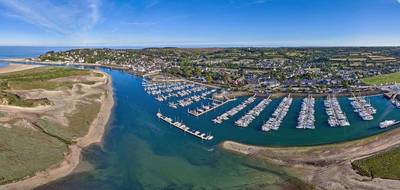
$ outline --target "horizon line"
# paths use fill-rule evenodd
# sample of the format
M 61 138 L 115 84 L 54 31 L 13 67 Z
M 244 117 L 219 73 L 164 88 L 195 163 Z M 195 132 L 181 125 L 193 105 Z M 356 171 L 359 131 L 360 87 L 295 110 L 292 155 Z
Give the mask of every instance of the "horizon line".
M 116 49 L 136 49 L 159 48 L 171 48 L 194 49 L 198 49 L 205 48 L 203 49 L 222 48 L 367 48 L 382 47 L 380 48 L 389 47 L 394 47 L 392 48 L 400 47 L 400 43 L 399 45 L 289 45 L 285 46 L 285 45 L 280 46 L 254 45 L 230 46 L 221 44 L 221 45 L 210 46 L 204 45 L 163 45 L 158 45 L 0 45 L 0 47 L 27 47 L 50 48 L 85 48 L 94 49 L 99 48 L 99 49 L 103 48 Z

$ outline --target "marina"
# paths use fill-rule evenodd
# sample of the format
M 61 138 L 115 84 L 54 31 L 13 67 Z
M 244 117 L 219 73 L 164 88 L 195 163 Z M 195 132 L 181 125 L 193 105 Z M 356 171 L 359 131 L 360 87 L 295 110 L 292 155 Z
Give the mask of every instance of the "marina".
M 278 130 L 281 124 L 283 119 L 284 119 L 288 112 L 293 100 L 289 94 L 287 97 L 283 98 L 283 99 L 275 110 L 272 115 L 268 120 L 268 121 L 263 124 L 261 128 L 261 130 L 267 132 L 271 130 Z
M 156 100 L 162 102 L 174 97 L 176 98 L 188 96 L 194 94 L 199 93 L 208 89 L 208 88 L 193 83 L 179 82 L 162 82 L 164 83 L 150 82 L 146 80 L 145 79 L 142 83 L 142 85 L 145 91 L 149 94 L 155 97 Z M 181 105 L 185 106 L 189 105 L 194 101 L 199 101 L 201 97 L 208 95 L 214 91 L 216 90 L 214 89 L 203 93 L 200 95 L 194 95 L 190 97 L 180 100 L 179 105 Z M 172 105 L 176 103 L 171 102 Z M 174 107 L 176 106 L 172 106 L 170 107 Z M 203 94 L 206 93 L 206 95 Z
M 229 119 L 231 117 L 235 115 L 239 112 L 245 108 L 250 104 L 254 102 L 256 100 L 255 95 L 254 95 L 242 102 L 242 103 L 231 109 L 219 116 L 212 120 L 215 123 L 220 124 L 224 121 Z
M 315 145 L 344 142 L 377 134 L 397 128 L 394 124 L 390 127 L 380 128 L 379 123 L 386 120 L 400 117 L 400 110 L 395 108 L 393 104 L 381 95 L 365 97 L 371 105 L 377 108 L 374 120 L 368 121 L 361 120 L 354 111 L 347 97 L 338 97 L 337 99 L 351 124 L 347 127 L 330 127 L 327 122 L 328 118 L 325 112 L 324 98 L 315 98 L 315 110 L 320 110 L 315 113 L 315 126 L 319 126 L 315 130 L 301 131 L 295 128 L 298 114 L 301 109 L 302 99 L 294 97 L 291 105 L 278 130 L 271 133 L 263 133 L 251 127 L 245 128 L 233 127 L 234 120 L 240 117 L 238 113 L 231 121 L 222 123 L 220 128 L 213 125 L 212 119 L 243 102 L 250 97 L 237 97 L 237 101 L 233 101 L 201 117 L 193 117 L 187 113 L 187 109 L 172 109 L 168 106 L 168 102 L 159 102 L 152 96 L 143 91 L 136 90 L 140 88 L 141 79 L 118 71 L 106 71 L 117 79 L 113 81 L 116 94 L 116 107 L 114 111 L 117 112 L 110 121 L 110 132 L 104 137 L 107 139 L 106 148 L 112 147 L 112 154 L 118 154 L 117 161 L 122 160 L 128 165 L 137 158 L 125 155 L 128 150 L 131 155 L 141 155 L 141 163 L 154 158 L 160 161 L 160 164 L 149 163 L 145 166 L 154 169 L 162 168 L 166 162 L 171 159 L 170 154 L 179 156 L 188 155 L 196 161 L 202 161 L 205 152 L 212 149 L 220 143 L 227 140 L 262 146 L 277 146 L 281 147 Z M 161 123 L 155 115 L 159 109 L 170 118 L 181 118 L 185 126 L 195 126 L 197 131 L 206 132 L 213 135 L 213 140 L 200 140 L 192 135 L 183 135 L 181 129 L 175 130 L 175 126 L 169 128 L 165 123 Z M 284 98 L 277 98 L 272 100 L 259 117 L 255 118 L 250 126 L 260 126 L 272 115 Z M 96 149 L 91 149 L 91 156 L 99 155 Z M 115 142 L 121 142 L 128 149 L 120 149 L 121 144 Z M 115 170 L 114 163 L 107 170 Z M 148 171 L 139 169 L 138 173 Z M 116 171 L 115 176 L 119 176 L 119 171 Z M 229 168 L 238 165 L 233 163 Z M 258 96 L 255 100 L 262 100 Z M 142 100 L 140 101 L 126 101 L 128 100 Z M 175 169 L 181 165 L 174 165 Z M 212 163 L 211 169 L 215 167 Z M 186 171 L 186 167 L 181 169 Z
M 239 119 L 240 120 L 235 121 L 235 125 L 236 125 L 240 127 L 247 127 L 254 119 L 260 115 L 260 114 L 267 106 L 271 101 L 270 96 L 268 98 L 264 99 L 260 102 L 252 109 L 246 114 Z
M 351 109 L 351 114 L 361 117 L 362 121 L 369 122 L 374 120 L 373 116 L 377 111 L 370 102 L 371 97 L 354 96 L 350 98 L 341 98 L 342 104 L 334 94 L 328 94 L 326 98 L 320 98 L 316 99 L 312 96 L 308 96 L 301 100 L 298 98 L 292 98 L 290 94 L 282 99 L 279 103 L 274 103 L 274 108 L 267 109 L 269 104 L 277 101 L 270 98 L 259 98 L 254 95 L 247 97 L 242 97 L 235 99 L 228 99 L 220 100 L 212 99 L 213 95 L 217 90 L 211 88 L 185 82 L 166 82 L 160 83 L 150 82 L 143 80 L 142 85 L 146 92 L 160 102 L 171 99 L 171 101 L 161 104 L 172 110 L 176 110 L 181 113 L 188 113 L 188 115 L 198 117 L 210 112 L 212 113 L 201 118 L 207 119 L 213 123 L 221 125 L 230 118 L 234 118 L 234 120 L 223 125 L 237 126 L 242 128 L 246 128 L 255 121 L 255 126 L 260 126 L 262 132 L 276 131 L 283 126 L 293 127 L 295 129 L 316 129 L 316 126 L 325 126 L 337 129 L 337 127 L 343 127 L 360 126 L 358 122 L 348 118 L 348 113 L 350 107 Z M 375 124 L 380 130 L 385 129 L 392 125 L 392 120 L 385 120 Z M 397 107 L 393 99 L 385 99 L 381 96 L 388 106 Z M 229 106 L 226 110 L 220 108 L 224 105 L 237 99 L 241 100 Z M 315 113 L 316 109 L 325 110 L 324 116 L 319 113 Z M 247 107 L 258 99 L 260 101 L 251 108 Z M 175 127 L 185 131 L 185 128 L 178 128 L 181 122 L 175 123 Z M 243 109 L 247 111 L 239 116 L 239 114 Z M 267 108 L 266 115 L 260 114 Z M 196 102 L 196 108 L 190 106 Z M 177 108 L 189 107 L 187 110 Z M 183 116 L 178 113 L 177 117 L 181 118 Z M 193 135 L 196 131 L 187 132 Z M 157 99 L 162 96 L 162 101 Z M 344 99 L 349 100 L 343 103 Z M 209 125 L 207 122 L 202 125 Z M 343 106 L 346 108 L 344 111 Z M 297 121 L 296 124 L 293 120 Z
M 198 102 L 207 98 L 207 96 L 211 95 L 212 93 L 216 92 L 216 89 L 212 89 L 204 92 L 199 95 L 194 95 L 190 97 L 185 98 L 177 101 L 177 103 L 171 102 L 169 103 L 170 107 L 174 108 L 178 108 L 175 106 L 178 105 L 181 107 L 186 107 L 190 105 L 195 102 Z M 200 91 L 196 91 L 194 92 L 198 92 Z
M 212 135 L 208 135 L 199 131 L 195 130 L 192 130 L 183 123 L 178 121 L 175 121 L 170 118 L 166 116 L 165 116 L 159 112 L 157 112 L 156 116 L 160 119 L 181 130 L 185 132 L 186 133 L 190 134 L 203 140 L 212 140 L 214 137 Z
M 365 97 L 355 96 L 353 98 L 349 98 L 349 100 L 352 100 L 351 105 L 353 106 L 354 110 L 354 112 L 357 112 L 358 114 L 363 120 L 368 121 L 372 120 L 374 119 L 373 115 L 376 113 L 376 109 L 369 103 L 365 100 Z
M 196 108 L 192 110 L 188 110 L 188 113 L 194 116 L 198 117 L 215 109 L 219 108 L 219 107 L 224 105 L 229 102 L 236 100 L 237 99 L 228 99 L 224 101 L 220 101 L 213 99 L 209 99 L 213 102 L 211 104 L 207 105 L 203 105 L 200 107 Z
M 325 98 L 324 103 L 327 115 L 329 116 L 328 122 L 331 127 L 335 127 L 340 126 L 344 127 L 345 126 L 349 126 L 350 124 L 346 116 L 343 112 L 336 97 L 334 96 L 328 95 L 326 99 Z
M 311 96 L 307 96 L 309 97 L 304 98 L 301 106 L 301 110 L 299 114 L 298 120 L 298 124 L 296 127 L 296 128 L 301 129 L 315 129 L 315 124 L 314 126 L 315 119 L 314 115 L 315 111 L 314 109 L 315 99 Z

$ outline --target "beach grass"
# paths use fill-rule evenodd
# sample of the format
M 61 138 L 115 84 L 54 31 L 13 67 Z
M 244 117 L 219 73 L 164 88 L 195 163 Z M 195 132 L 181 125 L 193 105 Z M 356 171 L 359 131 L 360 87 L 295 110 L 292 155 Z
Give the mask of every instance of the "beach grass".
M 1 73 L 0 78 L 1 80 L 22 81 L 41 81 L 71 76 L 86 75 L 90 74 L 90 70 L 84 70 L 72 68 L 64 67 L 38 67 L 36 68 L 14 72 L 2 74 Z
M 393 73 L 380 75 L 375 76 L 362 79 L 362 82 L 369 85 L 379 85 L 384 84 L 399 83 L 400 81 L 400 72 L 395 72 L 397 73 Z
M 41 81 L 32 81 L 28 82 L 24 81 L 11 81 L 7 84 L 9 85 L 11 89 L 16 90 L 26 90 L 39 89 L 54 90 L 62 88 L 72 88 L 73 83 L 71 82 L 61 82 Z
M 96 117 L 100 110 L 101 103 L 94 101 L 90 101 L 92 102 L 78 104 L 74 112 L 66 115 L 67 120 L 68 118 L 69 126 L 62 126 L 56 123 L 52 122 L 45 118 L 38 120 L 35 124 L 43 130 L 47 134 L 58 138 L 68 144 L 73 143 L 75 139 L 84 136 L 88 131 L 91 124 Z
M 20 127 L 7 128 L 0 126 L 0 184 L 8 183 L 12 181 L 20 179 L 28 175 L 29 176 L 33 175 L 38 171 L 44 170 L 57 163 L 64 158 L 64 153 L 67 149 L 66 144 L 52 137 L 45 134 L 38 130 L 34 130 Z
M 14 94 L 3 91 L 0 91 L 0 99 L 3 105 L 6 101 L 7 103 L 5 104 L 10 105 L 24 107 L 31 107 L 43 105 L 48 105 L 52 103 L 47 99 L 23 99 L 18 96 Z
M 9 120 L 0 123 L 0 185 L 20 180 L 26 177 L 34 176 L 36 172 L 43 171 L 57 165 L 66 155 L 70 145 L 75 146 L 78 138 L 85 136 L 88 132 L 92 122 L 96 119 L 101 109 L 102 103 L 99 99 L 103 93 L 83 85 L 94 85 L 98 80 L 94 81 L 86 77 L 74 77 L 79 76 L 104 77 L 96 72 L 71 68 L 57 67 L 39 67 L 26 70 L 0 74 L 0 100 L 2 105 L 11 105 L 19 107 L 33 107 L 44 104 L 53 105 L 58 102 L 51 102 L 48 98 L 31 99 L 27 99 L 19 93 L 11 91 L 14 90 L 32 90 L 36 89 L 51 90 L 61 90 L 67 92 L 72 92 L 70 96 L 76 96 L 76 104 L 72 104 L 74 109 L 59 112 L 66 117 L 62 119 L 53 116 L 50 112 L 48 116 L 38 113 L 28 114 L 21 125 L 17 124 L 20 119 L 6 112 L 0 112 L 0 117 L 4 117 Z M 76 93 L 75 90 L 67 91 L 75 84 L 79 84 L 85 93 Z M 64 79 L 64 77 L 73 77 L 69 78 Z M 15 109 L 11 107 L 6 109 Z
M 66 81 L 59 82 L 49 81 L 52 79 L 73 76 L 79 76 L 93 74 L 91 71 L 71 68 L 59 67 L 40 67 L 36 68 L 20 71 L 8 73 L 0 74 L 0 99 L 2 104 L 25 107 L 33 107 L 41 105 L 47 105 L 51 103 L 48 100 L 44 99 L 31 100 L 23 99 L 20 97 L 7 91 L 8 90 L 24 90 L 41 89 L 50 90 L 63 89 L 67 88 L 68 89 L 72 88 L 74 82 Z M 93 84 L 93 82 L 88 82 L 88 84 Z
M 366 158 L 352 162 L 353 169 L 355 169 L 359 174 L 373 178 L 377 177 L 387 179 L 393 179 L 400 180 L 400 148 L 396 148 L 387 152 L 382 153 Z
M 89 75 L 91 72 L 87 70 L 83 70 L 71 68 L 59 67 L 40 67 L 22 71 L 0 74 L 0 88 L 3 89 L 28 90 L 35 89 L 39 89 L 54 90 L 61 87 L 72 87 L 72 82 L 53 82 L 48 80 L 59 78 L 72 76 L 76 76 Z

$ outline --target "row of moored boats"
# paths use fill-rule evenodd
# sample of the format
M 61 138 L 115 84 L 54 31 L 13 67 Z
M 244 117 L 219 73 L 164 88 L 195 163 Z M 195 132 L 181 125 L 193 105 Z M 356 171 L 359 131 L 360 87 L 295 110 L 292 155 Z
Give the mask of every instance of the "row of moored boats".
M 269 96 L 268 98 L 264 99 L 261 101 L 253 108 L 246 114 L 236 121 L 235 120 L 235 125 L 242 127 L 247 127 L 254 119 L 260 115 L 260 114 L 267 106 L 272 100 L 271 100 Z
M 328 121 L 329 125 L 332 127 L 343 126 L 341 127 L 347 126 L 351 125 L 350 124 L 346 116 L 342 110 L 336 97 L 328 95 L 327 99 L 324 100 L 324 107 L 325 105 L 327 115 L 329 116 Z
M 172 119 L 168 117 L 163 115 L 162 113 L 158 112 L 157 112 L 156 116 L 160 119 L 183 131 L 186 133 L 190 134 L 203 140 L 212 140 L 214 137 L 211 135 L 206 134 L 196 130 L 193 130 L 186 126 L 183 122 L 175 121 Z
M 202 100 L 207 98 L 207 96 L 208 96 L 216 91 L 216 89 L 211 89 L 213 90 L 208 90 L 200 94 L 196 94 L 192 96 L 179 100 L 176 102 L 169 102 L 169 106 L 176 109 L 178 104 L 181 107 L 186 107 L 190 105 L 195 102 L 198 102 Z
M 220 124 L 224 121 L 229 119 L 231 117 L 235 115 L 239 112 L 245 108 L 250 104 L 254 102 L 256 100 L 255 95 L 250 97 L 238 105 L 224 113 L 212 120 L 215 123 Z
M 365 98 L 360 96 L 355 96 L 351 98 L 349 98 L 351 101 L 351 105 L 353 106 L 354 110 L 354 112 L 357 112 L 362 119 L 368 121 L 373 120 L 374 117 L 373 116 L 376 112 L 376 110 L 371 104 L 367 102 Z
M 197 117 L 202 115 L 208 112 L 218 108 L 219 107 L 231 101 L 236 100 L 234 99 L 228 99 L 224 101 L 220 101 L 212 99 L 212 103 L 207 105 L 201 105 L 201 106 L 191 110 L 188 110 L 188 113 L 192 115 Z
M 164 101 L 168 100 L 169 98 L 176 97 L 176 98 L 181 97 L 190 96 L 188 95 L 199 93 L 203 91 L 207 90 L 207 88 L 203 86 L 197 85 L 192 83 L 178 82 L 164 82 L 166 83 L 150 82 L 145 80 L 141 83 L 147 93 L 155 97 L 157 101 L 163 102 Z M 197 100 L 199 101 L 201 97 L 200 95 L 194 95 L 191 100 L 192 101 Z M 190 101 L 184 102 L 182 100 L 182 105 L 184 105 Z M 207 91 L 208 94 L 213 93 L 211 92 Z
M 296 127 L 296 128 L 301 129 L 315 129 L 315 124 L 314 126 L 315 121 L 315 117 L 314 115 L 315 111 L 314 107 L 315 103 L 315 99 L 311 96 L 307 96 L 309 97 L 304 98 L 301 106 L 301 110 L 299 114 L 298 120 L 298 124 Z
M 287 112 L 288 112 L 293 100 L 293 98 L 289 95 L 283 99 L 275 110 L 272 115 L 268 120 L 268 121 L 263 124 L 261 128 L 261 130 L 267 132 L 271 130 L 278 130 L 284 118 L 287 114 Z

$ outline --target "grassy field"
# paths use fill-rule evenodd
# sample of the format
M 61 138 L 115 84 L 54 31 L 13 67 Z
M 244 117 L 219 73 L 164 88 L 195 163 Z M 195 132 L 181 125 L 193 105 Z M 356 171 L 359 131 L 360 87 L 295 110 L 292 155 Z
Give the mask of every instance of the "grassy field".
M 73 76 L 77 76 L 88 75 L 92 73 L 87 70 L 82 70 L 70 68 L 58 67 L 39 67 L 37 68 L 21 71 L 2 74 L 0 76 L 0 102 L 3 104 L 26 107 L 32 107 L 40 105 L 46 105 L 50 103 L 46 100 L 24 100 L 17 96 L 13 94 L 5 91 L 8 90 L 28 90 L 37 89 L 54 90 L 62 88 L 71 88 L 74 83 L 72 82 L 59 82 L 49 81 L 52 79 Z
M 58 125 L 54 123 L 49 122 L 48 120 L 44 119 L 39 120 L 36 124 L 47 133 L 52 136 L 54 136 L 61 139 L 65 142 L 69 144 L 73 142 L 76 138 L 84 136 L 88 131 L 90 125 L 97 115 L 100 110 L 101 105 L 99 102 L 91 101 L 91 103 L 79 104 L 76 110 L 71 114 L 66 115 L 67 119 L 68 117 L 69 125 L 68 127 Z
M 101 95 L 101 93 L 88 95 L 83 102 L 77 104 L 73 112 L 65 115 L 68 122 L 68 126 L 62 126 L 50 121 L 45 118 L 39 119 L 40 116 L 30 116 L 36 119 L 28 119 L 28 123 L 33 124 L 34 129 L 21 126 L 15 123 L 22 120 L 19 118 L 12 118 L 12 120 L 0 124 L 0 184 L 8 183 L 34 174 L 60 162 L 64 158 L 64 154 L 68 148 L 68 144 L 73 143 L 76 138 L 84 136 L 87 133 L 91 123 L 96 117 L 101 107 L 101 102 L 96 101 Z M 48 80 L 65 77 L 87 75 L 102 77 L 102 74 L 97 75 L 90 71 L 59 67 L 41 67 L 33 69 L 4 74 L 0 74 L 0 101 L 5 102 L 9 105 L 25 107 L 30 107 L 45 104 L 52 104 L 46 99 L 25 100 L 7 90 L 14 89 L 28 90 L 33 89 L 42 89 L 51 90 L 70 87 L 75 83 L 71 82 L 56 82 Z M 0 117 L 10 117 L 6 112 L 0 112 Z M 82 81 L 82 83 L 89 84 L 93 84 L 93 81 L 88 82 Z
M 395 73 L 387 74 L 375 76 L 366 78 L 362 80 L 365 84 L 372 85 L 377 85 L 393 83 L 395 82 L 400 83 L 400 72 Z
M 57 163 L 63 158 L 63 154 L 67 149 L 66 144 L 39 131 L 25 128 L 15 127 L 11 129 L 0 126 L 0 184 L 2 184 L 18 179 L 22 178 L 28 175 L 32 175 L 37 171 L 43 170 Z
M 24 107 L 32 107 L 42 105 L 48 105 L 52 103 L 47 99 L 39 99 L 31 100 L 33 99 L 27 100 L 21 99 L 21 98 L 14 94 L 2 91 L 0 91 L 0 97 L 2 104 L 17 106 Z M 8 103 L 5 103 L 6 102 Z
M 58 67 L 39 67 L 37 68 L 15 72 L 3 74 L 0 75 L 0 82 L 1 80 L 0 87 L 2 89 L 14 89 L 23 90 L 36 89 L 40 88 L 48 90 L 53 90 L 62 86 L 70 84 L 68 83 L 63 83 L 51 82 L 48 80 L 59 78 L 73 76 L 89 75 L 91 72 L 87 70 L 81 70 L 72 68 Z
M 376 177 L 388 179 L 395 179 L 399 180 L 400 178 L 400 148 L 399 148 L 383 153 L 359 160 L 353 162 L 352 165 L 355 170 L 362 175 L 367 176 L 369 176 L 373 178 Z

